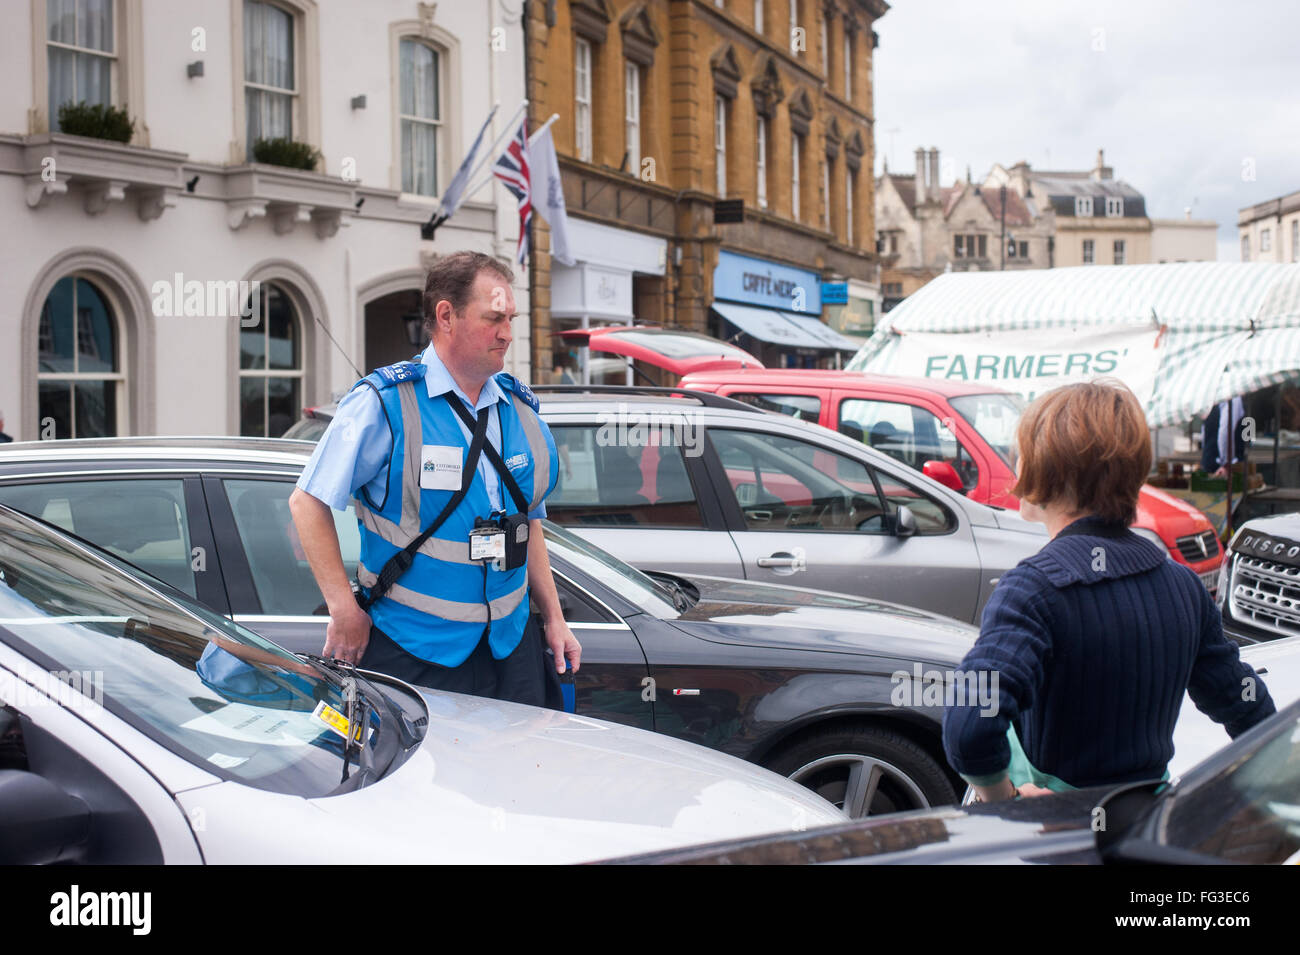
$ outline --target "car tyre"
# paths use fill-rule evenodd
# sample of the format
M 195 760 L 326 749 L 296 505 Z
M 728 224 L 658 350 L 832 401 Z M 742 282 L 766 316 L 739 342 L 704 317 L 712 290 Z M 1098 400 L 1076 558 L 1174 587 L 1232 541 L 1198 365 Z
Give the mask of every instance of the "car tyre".
M 840 807 L 853 817 L 911 810 L 956 803 L 957 794 L 945 771 L 920 745 L 895 731 L 874 726 L 841 724 L 814 731 L 777 752 L 765 762 L 766 767 L 798 782 Z

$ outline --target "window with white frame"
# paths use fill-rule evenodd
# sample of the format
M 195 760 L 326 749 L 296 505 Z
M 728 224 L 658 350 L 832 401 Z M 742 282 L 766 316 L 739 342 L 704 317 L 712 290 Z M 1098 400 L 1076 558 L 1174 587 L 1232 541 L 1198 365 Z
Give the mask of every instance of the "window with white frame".
M 846 29 L 843 35 L 843 79 L 844 87 L 843 94 L 846 101 L 852 101 L 852 72 L 853 58 L 852 49 L 853 41 L 852 34 Z
M 575 149 L 578 159 L 589 163 L 592 159 L 592 88 L 591 77 L 592 55 L 590 42 L 578 37 L 575 41 Z
M 798 0 L 789 0 L 789 36 L 788 40 L 792 56 L 796 53 L 794 42 L 795 32 L 798 27 Z
M 759 208 L 766 209 L 768 205 L 767 192 L 767 118 L 761 115 L 757 117 L 756 163 L 757 204 Z
M 114 104 L 113 95 L 117 62 L 112 0 L 47 0 L 47 46 L 49 127 L 51 131 L 59 131 L 58 108 L 67 103 L 83 103 L 109 106 Z
M 1250 261 L 1250 242 L 1248 234 L 1241 237 L 1241 260 L 1244 262 Z
M 634 175 L 638 174 L 641 153 L 640 146 L 640 136 L 641 114 L 640 101 L 641 67 L 633 62 L 626 62 L 625 67 L 625 149 L 627 156 L 627 169 Z
M 429 196 L 438 195 L 438 163 L 442 148 L 442 96 L 441 57 L 438 51 L 415 39 L 402 39 L 400 43 L 400 108 L 402 171 L 402 191 Z
M 294 118 L 297 96 L 294 43 L 294 17 L 286 11 L 276 6 L 256 0 L 244 0 L 244 48 L 246 143 L 247 157 L 252 158 L 254 145 L 258 139 L 293 138 Z
M 1122 239 L 1116 239 L 1113 244 L 1114 264 L 1119 265 L 1126 264 L 1126 241 Z
M 1111 197 L 1107 196 L 1105 202 L 1105 213 L 1107 217 L 1122 217 L 1124 213 L 1124 199 L 1121 197 Z
M 1093 214 L 1093 201 L 1091 196 L 1080 196 L 1075 198 L 1075 217 L 1091 217 Z
M 798 222 L 801 217 L 801 170 L 802 136 L 797 133 L 792 133 L 792 191 L 791 204 L 792 218 Z
M 1266 252 L 1271 251 L 1271 229 L 1267 228 L 1263 228 L 1260 232 L 1260 252 Z
M 726 123 L 727 101 L 722 95 L 716 95 L 714 124 L 715 130 L 715 192 L 720 197 L 724 197 L 726 193 L 727 178 L 726 173 Z
M 757 33 L 762 34 L 764 30 L 764 0 L 754 0 L 754 29 Z
M 854 171 L 846 168 L 846 202 L 845 206 L 846 216 L 846 241 L 849 246 L 854 246 L 854 195 L 856 188 L 857 176 Z
M 117 436 L 119 427 L 119 409 L 124 404 L 126 382 L 122 367 L 118 321 L 109 298 L 91 279 L 75 274 L 59 278 L 43 304 L 38 327 L 38 363 L 37 367 L 38 419 L 44 432 L 47 419 L 52 422 L 56 439 Z
M 1300 262 L 1300 220 L 1293 220 L 1291 224 L 1291 262 Z
M 1095 259 L 1094 252 L 1095 247 L 1094 240 L 1090 239 L 1084 239 L 1082 243 L 1082 259 L 1084 264 L 1093 264 Z

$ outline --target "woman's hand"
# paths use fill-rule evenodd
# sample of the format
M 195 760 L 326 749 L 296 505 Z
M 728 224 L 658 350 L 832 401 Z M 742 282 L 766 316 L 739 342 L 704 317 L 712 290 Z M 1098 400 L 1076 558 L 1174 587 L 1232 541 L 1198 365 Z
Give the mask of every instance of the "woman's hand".
M 1024 783 L 1017 787 L 1018 794 L 1023 797 L 1032 797 L 1052 794 L 1052 790 L 1034 785 L 1029 783 Z

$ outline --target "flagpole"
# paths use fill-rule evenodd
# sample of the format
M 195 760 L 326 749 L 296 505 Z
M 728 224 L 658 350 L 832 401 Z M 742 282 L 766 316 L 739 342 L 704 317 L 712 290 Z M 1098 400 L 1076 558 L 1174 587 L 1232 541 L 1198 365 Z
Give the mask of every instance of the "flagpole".
M 467 180 L 482 169 L 485 162 L 494 157 L 497 149 L 504 140 L 505 136 L 512 131 L 516 120 L 527 107 L 529 101 L 525 98 L 505 126 L 503 131 L 492 140 L 484 152 L 484 158 L 480 159 L 467 176 Z M 448 219 L 451 213 L 447 212 L 440 197 L 438 207 L 421 229 L 422 237 L 427 240 L 432 239 L 436 229 Z M 491 178 L 490 174 L 488 179 L 483 180 L 472 189 L 465 189 L 461 191 L 459 205 L 480 189 Z M 500 106 L 499 101 L 494 104 L 491 112 L 495 113 Z
M 553 124 L 559 117 L 559 113 L 553 113 L 539 129 L 529 136 L 529 145 L 531 146 L 535 140 Z
M 481 171 L 486 164 L 496 161 L 498 149 L 515 130 L 515 125 L 521 114 L 528 106 L 528 100 L 524 99 L 516 111 L 505 125 L 502 132 L 496 137 L 485 151 L 483 157 L 473 169 L 467 179 L 472 179 L 473 175 Z M 472 188 L 467 188 L 462 194 L 462 201 L 467 199 L 493 179 L 491 171 Z

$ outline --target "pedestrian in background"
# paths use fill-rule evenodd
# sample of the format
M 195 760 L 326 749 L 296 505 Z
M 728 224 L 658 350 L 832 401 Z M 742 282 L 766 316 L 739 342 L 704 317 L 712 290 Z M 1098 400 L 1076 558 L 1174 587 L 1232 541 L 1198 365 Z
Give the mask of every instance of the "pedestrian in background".
M 1223 633 L 1219 609 L 1195 573 L 1131 530 L 1140 488 L 1147 479 L 1152 459 L 1150 435 L 1140 403 L 1124 384 L 1104 380 L 1058 388 L 1033 401 L 1018 423 L 1017 495 L 1025 519 L 1045 523 L 1051 539 L 1039 553 L 1024 560 L 1001 578 L 982 615 L 980 636 L 961 664 L 964 672 L 986 672 L 997 678 L 997 708 L 991 713 L 977 701 L 947 708 L 943 729 L 944 749 L 951 764 L 985 801 L 1093 786 L 1161 778 L 1173 753 L 1173 732 L 1185 692 L 1234 738 L 1276 711 L 1266 687 Z
M 1225 477 L 1229 466 L 1246 460 L 1249 443 L 1245 437 L 1245 412 L 1243 399 L 1239 396 L 1227 401 L 1219 402 L 1210 409 L 1204 420 L 1202 430 L 1202 452 L 1201 467 L 1204 472 L 1214 477 Z M 1231 454 L 1229 448 L 1231 442 Z

